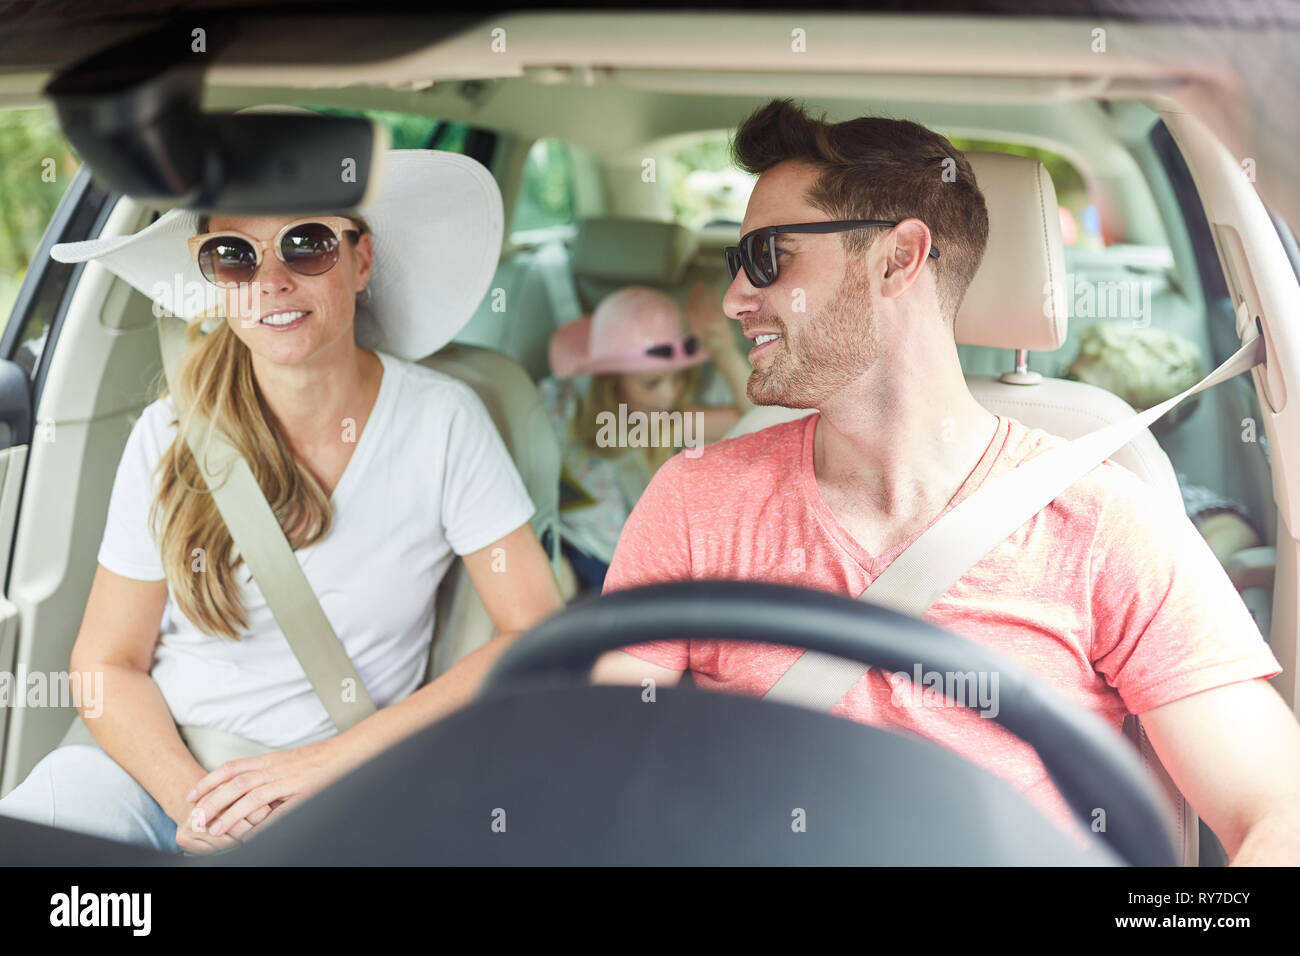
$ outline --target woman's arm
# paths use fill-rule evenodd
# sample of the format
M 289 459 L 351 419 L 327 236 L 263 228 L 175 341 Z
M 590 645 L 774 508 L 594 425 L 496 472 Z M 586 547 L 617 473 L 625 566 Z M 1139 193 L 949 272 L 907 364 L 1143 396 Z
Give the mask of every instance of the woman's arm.
M 518 636 L 563 607 L 559 588 L 546 555 L 530 525 L 525 524 L 503 538 L 463 557 L 468 573 L 497 633 L 489 642 L 469 654 L 442 675 L 401 702 L 381 710 L 336 738 L 344 763 L 353 767 L 471 701 L 491 666 Z
M 563 607 L 555 576 L 531 526 L 526 523 L 501 539 L 463 557 L 472 581 L 498 633 L 443 674 L 402 701 L 382 709 L 345 732 L 316 744 L 227 763 L 201 779 L 194 789 L 197 806 L 208 821 L 210 835 L 225 832 L 227 820 L 260 822 L 280 802 L 289 808 L 407 737 L 470 702 L 492 664 L 520 634 Z
M 149 675 L 168 592 L 166 581 L 142 581 L 123 577 L 100 565 L 97 569 L 69 665 L 75 672 L 103 674 L 104 705 L 98 717 L 82 715 L 88 729 L 104 751 L 135 778 L 178 825 L 178 844 L 195 853 L 234 844 L 232 838 L 213 838 L 188 826 L 193 807 L 184 797 L 205 772 L 183 743 L 160 688 Z M 236 828 L 235 837 L 252 827 Z

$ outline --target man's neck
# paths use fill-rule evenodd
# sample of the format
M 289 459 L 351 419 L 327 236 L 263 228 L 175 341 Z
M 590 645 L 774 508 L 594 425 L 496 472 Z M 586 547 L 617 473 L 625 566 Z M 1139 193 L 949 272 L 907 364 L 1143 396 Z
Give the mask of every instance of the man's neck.
M 983 456 L 996 431 L 997 417 L 978 404 L 969 393 L 953 347 L 919 352 L 932 358 L 897 362 L 879 362 L 858 381 L 823 406 L 815 437 L 814 468 L 818 484 L 836 514 L 888 528 L 936 516 L 956 493 Z

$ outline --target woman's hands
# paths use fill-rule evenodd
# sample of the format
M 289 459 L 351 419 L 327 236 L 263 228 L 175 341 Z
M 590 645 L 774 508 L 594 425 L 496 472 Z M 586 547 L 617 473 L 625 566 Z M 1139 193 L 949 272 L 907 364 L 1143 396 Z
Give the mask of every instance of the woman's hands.
M 270 814 L 270 808 L 264 808 L 239 821 L 220 835 L 213 835 L 208 830 L 204 814 L 182 797 L 178 802 L 176 811 L 167 813 L 177 824 L 176 841 L 178 849 L 189 854 L 205 854 L 228 849 L 238 845 L 253 828 Z
M 464 557 L 466 569 L 498 634 L 435 680 L 396 704 L 385 707 L 341 734 L 307 746 L 228 762 L 199 778 L 171 816 L 178 824 L 177 843 L 181 849 L 195 854 L 227 849 L 242 841 L 269 816 L 281 814 L 385 750 L 469 702 L 494 662 L 518 635 L 564 606 L 548 560 L 530 525 L 526 523 L 505 536 Z
M 340 759 L 336 751 L 335 737 L 306 746 L 228 762 L 199 779 L 184 801 L 192 807 L 186 819 L 178 821 L 177 844 L 180 849 L 193 853 L 207 853 L 229 848 L 242 841 L 274 811 L 295 805 L 343 775 L 351 764 Z

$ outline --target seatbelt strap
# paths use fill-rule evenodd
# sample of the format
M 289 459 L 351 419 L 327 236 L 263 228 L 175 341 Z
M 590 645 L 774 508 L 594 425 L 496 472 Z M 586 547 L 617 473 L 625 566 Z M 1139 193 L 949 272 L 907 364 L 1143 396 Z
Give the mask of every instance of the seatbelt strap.
M 274 617 L 331 720 L 341 733 L 376 712 L 376 708 L 312 589 L 281 526 L 243 456 L 217 429 L 209 429 L 206 421 L 197 419 L 185 439 L 237 548 L 267 602 Z M 158 320 L 159 341 L 164 368 L 178 416 L 184 417 L 172 386 L 187 348 L 185 321 L 165 315 Z M 202 453 L 204 433 L 211 431 L 206 453 Z
M 918 618 L 984 556 L 1078 480 L 1187 397 L 1207 389 L 1263 363 L 1265 356 L 1264 339 L 1257 334 L 1219 367 L 1187 390 L 1126 420 L 1114 423 L 1046 452 L 979 488 L 923 533 L 864 590 L 858 598 Z M 868 665 L 807 650 L 764 696 L 772 699 L 824 711 L 830 709 L 871 669 Z

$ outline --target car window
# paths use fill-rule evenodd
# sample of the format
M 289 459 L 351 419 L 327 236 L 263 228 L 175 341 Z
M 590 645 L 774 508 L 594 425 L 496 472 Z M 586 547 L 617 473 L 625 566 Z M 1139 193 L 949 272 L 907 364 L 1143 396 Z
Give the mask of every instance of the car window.
M 695 231 L 710 226 L 740 226 L 756 178 L 735 168 L 730 155 L 730 131 L 720 130 L 697 136 L 671 150 L 662 160 L 661 173 L 667 198 L 674 221 Z
M 1071 160 L 1050 149 L 1026 144 L 945 134 L 963 152 L 991 152 L 1023 156 L 1042 162 L 1055 187 L 1064 255 L 1068 332 L 1066 342 L 1054 352 L 1037 353 L 1031 364 L 1035 370 L 1051 377 L 1074 378 L 1079 369 L 1072 366 L 1087 339 L 1090 349 L 1099 348 L 1097 336 L 1115 338 L 1132 332 L 1148 338 L 1170 332 L 1179 337 L 1177 342 L 1161 339 L 1159 348 L 1178 350 L 1205 353 L 1203 308 L 1182 302 L 1177 291 L 1173 253 L 1164 230 L 1144 204 L 1152 199 L 1148 185 L 1137 175 L 1107 182 L 1105 193 L 1100 192 Z M 958 345 L 959 357 L 967 374 L 998 374 L 1008 368 L 1005 351 L 977 346 Z M 1095 325 L 1119 326 L 1123 328 L 1088 332 Z
M 525 163 L 511 226 L 513 241 L 527 240 L 527 233 L 567 226 L 576 222 L 577 214 L 574 155 L 570 146 L 559 139 L 544 138 L 536 141 L 529 150 Z
M 312 106 L 311 109 L 328 115 L 362 117 L 381 123 L 388 128 L 392 148 L 399 149 L 430 148 L 430 142 L 440 125 L 459 127 L 459 131 L 454 135 L 443 134 L 437 148 L 462 153 L 464 141 L 463 124 L 444 124 L 437 118 L 391 111 L 350 109 Z
M 80 166 L 80 161 L 62 135 L 51 109 L 0 111 L 0 315 L 8 322 L 22 283 L 57 206 Z M 45 330 L 34 325 L 26 331 L 33 337 L 41 336 Z
M 470 156 L 491 170 L 498 136 L 494 131 L 473 126 L 464 123 L 427 116 L 396 111 L 352 109 L 331 107 L 311 107 L 317 111 L 328 115 L 362 117 L 383 124 L 389 131 L 391 147 L 395 149 L 435 149 Z

